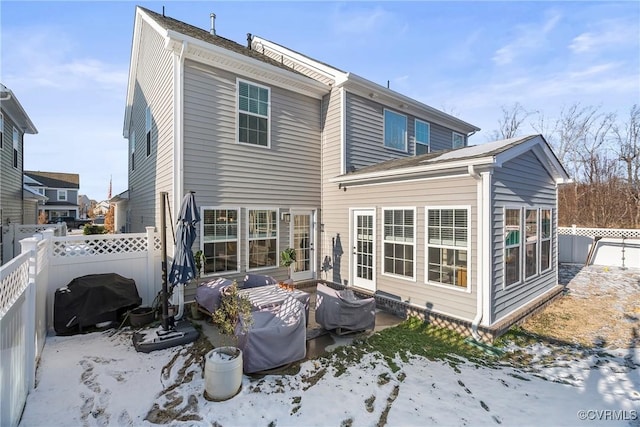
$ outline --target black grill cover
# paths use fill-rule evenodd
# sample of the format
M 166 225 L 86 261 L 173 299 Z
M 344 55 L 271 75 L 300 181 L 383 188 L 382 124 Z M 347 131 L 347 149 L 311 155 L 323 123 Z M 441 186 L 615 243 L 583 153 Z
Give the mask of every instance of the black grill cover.
M 109 321 L 117 321 L 127 311 L 139 306 L 142 302 L 133 279 L 126 278 L 114 273 L 81 276 L 74 279 L 65 287 L 60 288 L 55 292 L 54 305 L 54 329 L 58 335 L 69 335 L 81 332 L 83 328 L 94 326 L 98 323 Z

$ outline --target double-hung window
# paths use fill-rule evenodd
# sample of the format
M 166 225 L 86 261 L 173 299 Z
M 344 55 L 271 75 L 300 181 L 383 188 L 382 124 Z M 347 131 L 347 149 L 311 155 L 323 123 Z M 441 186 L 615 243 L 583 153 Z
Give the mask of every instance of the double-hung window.
M 415 154 L 418 155 L 425 154 L 430 152 L 430 124 L 426 122 L 415 119 Z
M 452 137 L 452 148 L 456 149 L 457 148 L 461 148 L 465 146 L 465 140 L 463 135 L 458 133 L 453 132 Z
M 384 209 L 383 237 L 384 253 L 384 273 L 413 278 L 415 277 L 415 209 Z
M 67 201 L 67 190 L 57 190 L 57 200 L 60 201 Z
M 152 147 L 151 140 L 152 136 L 151 134 L 152 126 L 152 122 L 151 107 L 147 105 L 145 113 L 145 121 L 146 143 L 146 156 L 149 157 L 151 153 L 151 145 Z
M 248 242 L 249 252 L 248 257 L 249 265 L 249 269 L 255 269 L 267 267 L 275 267 L 278 265 L 277 248 L 278 231 L 277 226 L 277 211 L 265 209 L 250 209 L 248 212 Z
M 521 266 L 521 236 L 522 232 L 521 225 L 521 209 L 505 209 L 504 230 L 505 239 L 504 270 L 504 285 L 508 286 L 519 282 L 521 276 L 520 272 Z
M 130 155 L 131 171 L 135 170 L 135 153 L 136 139 L 136 135 L 135 131 L 132 131 L 130 135 L 129 141 L 130 149 Z
M 538 270 L 538 252 L 538 209 L 526 209 L 525 212 L 525 278 L 527 278 L 537 274 Z
M 552 228 L 551 219 L 551 209 L 540 209 L 540 216 L 540 268 L 541 272 L 545 272 L 551 268 L 551 232 Z
M 204 260 L 204 273 L 232 272 L 238 270 L 238 209 L 212 208 L 203 208 L 203 221 L 202 226 Z
M 254 145 L 269 147 L 270 88 L 260 86 L 242 81 L 238 81 L 238 132 L 239 142 Z
M 437 209 L 427 208 L 427 282 L 464 288 L 468 288 L 468 266 L 470 242 L 469 235 L 469 208 L 443 208 Z
M 384 146 L 393 149 L 405 152 L 407 152 L 407 117 L 404 115 L 396 113 L 390 110 L 384 109 Z
M 19 142 L 20 134 L 19 136 L 19 132 L 14 126 L 13 131 L 13 164 L 14 168 L 19 168 L 19 148 L 20 146 Z

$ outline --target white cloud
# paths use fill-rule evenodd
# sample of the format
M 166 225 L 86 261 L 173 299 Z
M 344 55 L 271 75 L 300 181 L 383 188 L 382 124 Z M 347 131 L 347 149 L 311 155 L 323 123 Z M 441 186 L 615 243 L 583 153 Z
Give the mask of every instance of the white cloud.
M 637 45 L 640 32 L 637 22 L 626 21 L 622 20 L 607 20 L 600 23 L 598 29 L 593 31 L 584 32 L 573 38 L 569 47 L 574 53 L 578 54 L 591 53 L 610 48 L 623 48 L 631 44 Z
M 340 7 L 334 11 L 332 20 L 334 33 L 345 35 L 347 34 L 351 35 L 366 34 L 377 32 L 387 34 L 391 27 L 395 27 L 394 32 L 402 31 L 406 31 L 406 25 L 398 23 L 393 14 L 385 10 L 379 5 L 374 8 L 346 10 L 345 8 Z
M 497 65 L 502 66 L 512 63 L 518 56 L 541 47 L 544 43 L 548 34 L 555 28 L 562 18 L 560 14 L 554 10 L 547 14 L 549 15 L 543 23 L 533 23 L 516 26 L 516 31 L 517 35 L 514 40 L 502 47 L 497 49 L 492 59 Z

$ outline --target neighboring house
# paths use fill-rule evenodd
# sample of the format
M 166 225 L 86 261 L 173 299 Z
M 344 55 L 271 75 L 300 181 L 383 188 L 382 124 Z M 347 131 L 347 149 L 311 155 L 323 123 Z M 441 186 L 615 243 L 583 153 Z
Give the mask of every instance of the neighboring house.
M 29 117 L 13 92 L 5 86 L 0 83 L 0 210 L 0 225 L 6 225 L 10 223 L 23 223 L 24 208 L 23 203 L 24 140 L 24 134 L 37 134 L 37 130 Z
M 168 192 L 174 221 L 184 194 L 193 190 L 202 215 L 197 245 L 206 255 L 205 276 L 239 276 L 252 271 L 286 277 L 287 270 L 279 266 L 279 252 L 289 246 L 297 250 L 293 276 L 296 281 L 320 279 L 384 297 L 393 305 L 425 313 L 430 320 L 439 319 L 491 334 L 557 293 L 556 185 L 569 178 L 542 137 L 534 136 L 467 147 L 468 137 L 480 129 L 473 125 L 351 73 L 345 72 L 259 37 L 248 35 L 247 47 L 177 20 L 137 7 L 136 12 L 123 134 L 129 141 L 129 190 L 127 206 L 127 229 L 135 233 L 160 223 L 160 192 Z
M 77 204 L 78 202 L 79 218 L 88 218 L 93 216 L 92 207 L 92 202 L 90 198 L 86 195 L 78 195 Z
M 23 224 L 38 224 L 39 215 L 42 207 L 48 199 L 44 194 L 44 190 L 41 183 L 23 174 Z
M 110 201 L 108 200 L 104 200 L 97 203 L 96 203 L 93 209 L 93 213 L 95 216 L 99 216 L 106 215 L 109 209 L 110 205 Z
M 58 217 L 71 216 L 75 218 L 79 218 L 78 194 L 79 188 L 79 175 L 71 173 L 45 172 L 38 171 L 24 171 L 24 175 L 36 183 L 29 184 L 31 188 L 35 189 L 38 193 L 47 197 L 47 201 L 43 205 L 39 206 L 40 210 L 44 211 L 47 221 L 52 220 Z
M 130 232 L 129 226 L 131 222 L 129 218 L 129 190 L 125 190 L 125 191 L 112 197 L 109 201 L 114 207 L 114 228 L 116 232 L 126 233 Z

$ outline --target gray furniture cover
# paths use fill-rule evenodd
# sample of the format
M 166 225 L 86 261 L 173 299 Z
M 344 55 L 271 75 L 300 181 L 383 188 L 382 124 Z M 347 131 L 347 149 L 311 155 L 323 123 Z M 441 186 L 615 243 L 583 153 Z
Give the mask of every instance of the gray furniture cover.
M 223 288 L 233 284 L 231 280 L 223 278 L 218 278 L 201 284 L 197 287 L 195 299 L 197 303 L 211 313 L 217 309 L 220 305 L 220 301 L 221 297 L 220 292 Z
M 306 322 L 303 304 L 290 295 L 275 312 L 269 311 L 259 311 L 253 312 L 253 322 L 247 332 L 238 331 L 236 334 L 238 338 L 238 346 L 243 350 L 243 369 L 245 373 L 254 373 L 271 369 L 303 359 L 306 355 Z
M 257 287 L 269 285 L 274 285 L 278 283 L 273 277 L 265 275 L 246 274 L 244 280 L 240 288 L 244 289 Z
M 361 331 L 375 328 L 375 301 L 374 297 L 361 299 L 355 296 L 352 290 L 343 290 L 339 291 L 322 284 L 317 284 L 315 317 L 317 323 L 327 330 L 338 329 L 352 331 Z

